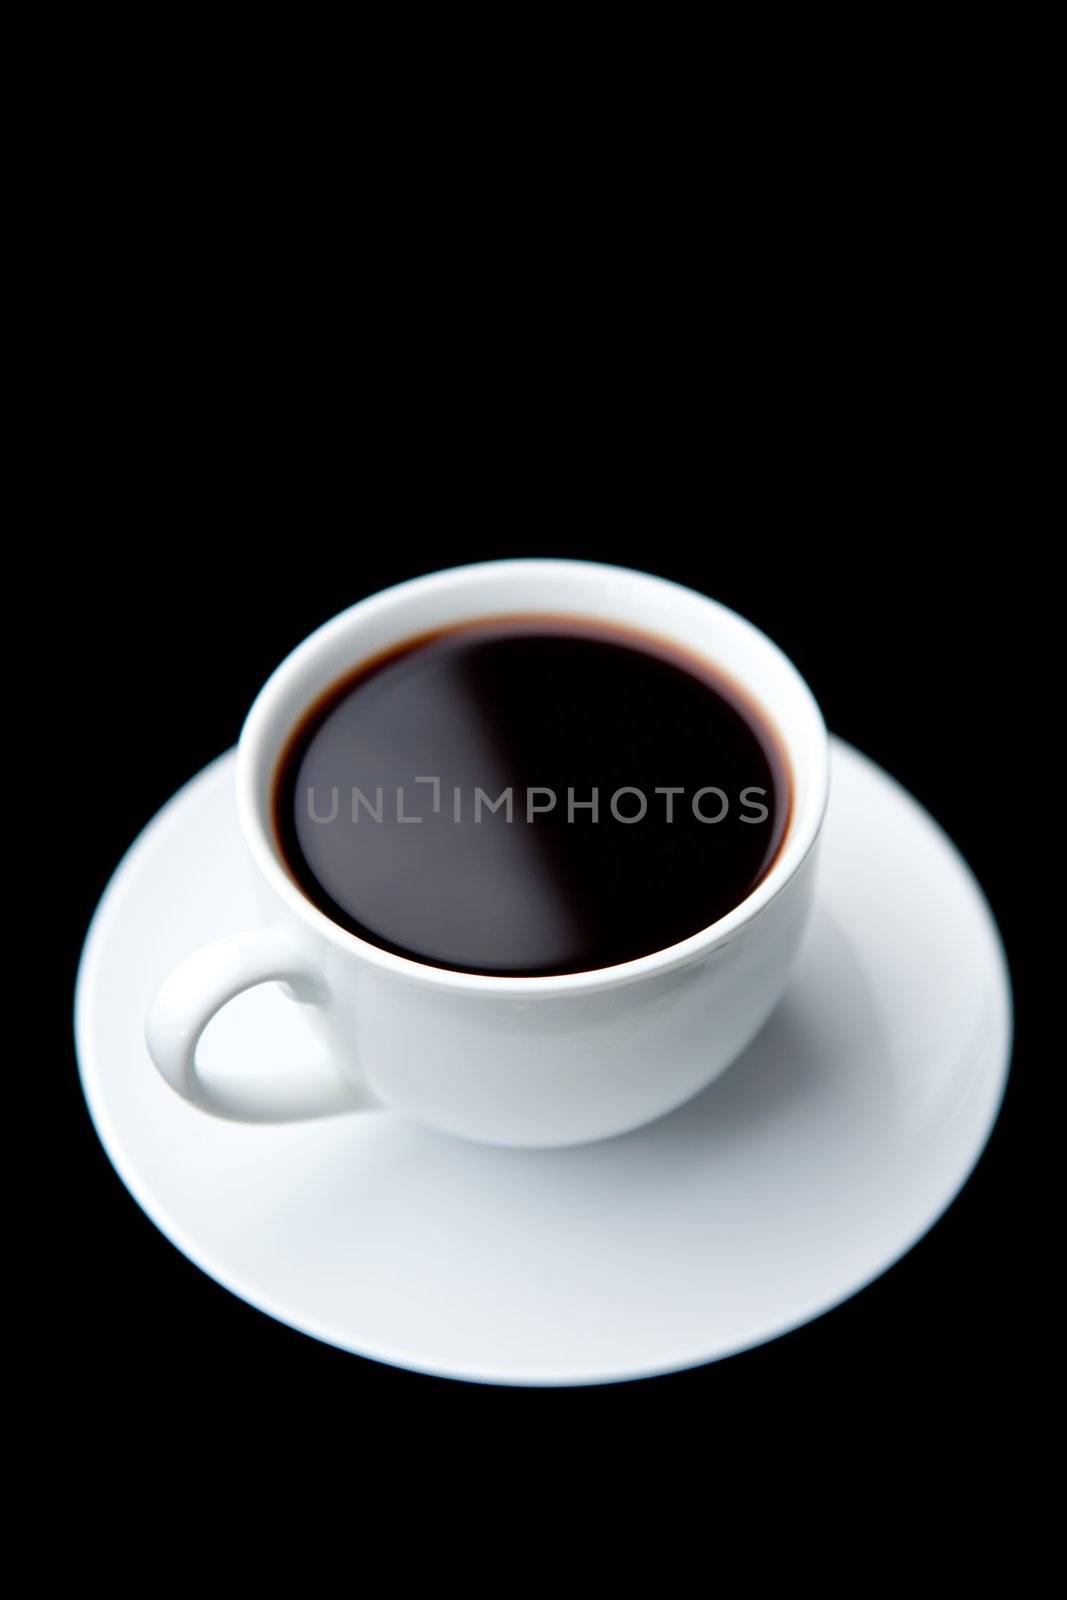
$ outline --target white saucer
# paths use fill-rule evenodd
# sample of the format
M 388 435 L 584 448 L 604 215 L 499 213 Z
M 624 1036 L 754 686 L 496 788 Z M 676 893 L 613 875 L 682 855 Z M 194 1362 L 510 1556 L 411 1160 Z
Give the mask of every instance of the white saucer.
M 187 1106 L 162 1083 L 144 1048 L 142 1022 L 154 988 L 178 958 L 209 940 L 259 921 L 232 798 L 234 755 L 222 756 L 167 804 L 125 857 L 97 910 L 82 958 L 76 1003 L 76 1035 L 84 1088 L 99 1135 L 126 1186 L 165 1235 L 218 1283 L 290 1326 L 366 1357 L 448 1377 L 512 1384 L 600 1384 L 701 1364 L 774 1338 L 830 1309 L 884 1271 L 924 1234 L 962 1186 L 987 1140 L 1003 1094 L 1010 1051 L 1010 987 L 998 935 L 980 891 L 952 845 L 907 792 L 855 751 L 835 740 L 832 790 L 813 922 L 787 995 L 757 1040 L 727 1074 L 687 1106 L 639 1132 L 597 1145 L 545 1152 L 468 1145 L 378 1111 L 281 1127 L 220 1122 Z M 205 1034 L 201 1055 L 207 1074 L 237 1060 L 282 1063 L 317 1049 L 296 1008 L 275 988 L 261 988 L 230 1006 Z

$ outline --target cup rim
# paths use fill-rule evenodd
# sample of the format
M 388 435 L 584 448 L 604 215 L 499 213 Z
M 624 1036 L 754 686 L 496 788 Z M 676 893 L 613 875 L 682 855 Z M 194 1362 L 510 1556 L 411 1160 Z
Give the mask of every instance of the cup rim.
M 446 568 L 404 581 L 358 601 L 313 631 L 279 664 L 259 692 L 245 720 L 238 743 L 237 800 L 241 831 L 259 872 L 288 908 L 318 935 L 347 956 L 356 956 L 391 976 L 453 992 L 522 999 L 594 992 L 624 985 L 695 962 L 730 941 L 762 915 L 795 876 L 814 847 L 822 827 L 829 793 L 829 738 L 819 707 L 801 674 L 784 652 L 753 623 L 701 592 L 637 569 L 575 559 L 530 557 L 489 561 Z M 677 943 L 616 965 L 560 975 L 523 976 L 469 973 L 431 965 L 386 950 L 341 927 L 313 904 L 292 878 L 261 815 L 257 778 L 265 736 L 276 706 L 292 676 L 358 620 L 431 590 L 457 588 L 483 574 L 529 573 L 536 568 L 543 576 L 583 569 L 593 576 L 638 579 L 657 589 L 700 602 L 767 652 L 792 680 L 808 721 L 810 746 L 804 753 L 805 775 L 813 794 L 802 822 L 793 817 L 771 868 L 746 898 L 719 919 Z M 790 730 L 773 717 L 796 781 L 797 743 Z M 268 771 L 275 773 L 282 746 L 275 740 Z M 592 603 L 587 614 L 617 621 Z M 662 626 L 655 630 L 669 640 L 670 629 Z M 715 663 L 731 673 L 730 663 Z

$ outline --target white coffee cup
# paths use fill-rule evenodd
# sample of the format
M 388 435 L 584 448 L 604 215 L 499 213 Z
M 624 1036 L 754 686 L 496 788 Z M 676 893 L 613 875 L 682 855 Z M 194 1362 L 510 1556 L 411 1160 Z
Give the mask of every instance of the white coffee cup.
M 315 632 L 279 666 L 257 697 L 241 733 L 236 766 L 240 824 L 254 865 L 264 925 L 209 945 L 182 962 L 163 983 L 148 1013 L 146 1033 L 150 1054 L 165 1080 L 192 1104 L 217 1115 L 245 1121 L 288 1120 L 378 1106 L 455 1135 L 502 1145 L 557 1146 L 596 1140 L 631 1130 L 679 1106 L 714 1080 L 750 1041 L 782 994 L 812 900 L 816 849 L 828 793 L 828 738 L 818 707 L 799 673 L 768 638 L 734 613 L 698 593 L 637 571 L 568 560 L 508 560 L 452 569 L 408 582 L 354 605 Z M 769 871 L 744 901 L 705 929 L 666 949 L 612 967 L 560 976 L 504 977 L 447 971 L 388 952 L 337 925 L 305 897 L 281 859 L 272 828 L 272 788 L 280 756 L 293 727 L 321 693 L 359 663 L 426 631 L 484 616 L 543 613 L 596 618 L 659 635 L 710 661 L 747 689 L 780 737 L 790 768 L 792 804 L 786 835 Z M 210 1086 L 196 1068 L 196 1044 L 213 1015 L 241 992 L 274 980 L 302 1005 L 328 1050 L 330 1068 L 294 1062 L 289 1079 Z

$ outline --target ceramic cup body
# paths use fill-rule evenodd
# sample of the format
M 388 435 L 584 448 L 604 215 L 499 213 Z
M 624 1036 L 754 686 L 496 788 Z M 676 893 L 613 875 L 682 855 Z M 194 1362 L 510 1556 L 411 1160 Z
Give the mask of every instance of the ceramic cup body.
M 783 991 L 813 897 L 817 844 L 827 799 L 829 762 L 826 731 L 811 693 L 786 657 L 757 629 L 703 595 L 637 572 L 582 562 L 528 560 L 455 568 L 407 583 L 361 602 L 320 628 L 279 667 L 258 696 L 240 737 L 237 777 L 238 812 L 255 873 L 265 926 L 196 953 L 167 979 L 148 1016 L 147 1037 L 152 1056 L 172 1087 L 206 1110 L 253 1121 L 322 1114 L 376 1103 L 450 1134 L 504 1145 L 551 1146 L 586 1142 L 627 1131 L 672 1110 L 714 1080 L 753 1037 Z M 280 858 L 272 823 L 272 794 L 279 758 L 291 731 L 313 700 L 355 665 L 428 630 L 481 617 L 543 612 L 602 620 L 659 635 L 710 661 L 745 689 L 778 734 L 790 768 L 792 803 L 789 825 L 773 866 L 749 897 L 719 921 L 675 946 L 614 967 L 557 977 L 507 978 L 448 972 L 386 952 L 340 928 L 307 900 Z M 267 980 L 286 983 L 326 1046 L 337 1082 L 302 1081 L 298 1063 L 289 1086 L 249 1086 L 223 1096 L 201 1080 L 195 1061 L 196 1040 L 215 1010 L 242 990 Z

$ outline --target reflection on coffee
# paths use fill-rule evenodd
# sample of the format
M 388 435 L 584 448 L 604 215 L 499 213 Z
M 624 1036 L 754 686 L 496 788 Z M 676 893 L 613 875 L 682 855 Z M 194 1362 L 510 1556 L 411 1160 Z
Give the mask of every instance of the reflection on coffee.
M 663 949 L 715 922 L 747 897 L 773 864 L 787 827 L 791 803 L 786 758 L 766 718 L 741 690 L 709 664 L 662 639 L 599 622 L 562 616 L 513 616 L 476 621 L 416 638 L 355 669 L 315 702 L 292 733 L 279 765 L 274 792 L 274 828 L 288 869 L 309 899 L 338 925 L 387 950 L 433 966 L 491 975 L 536 976 L 600 969 Z

